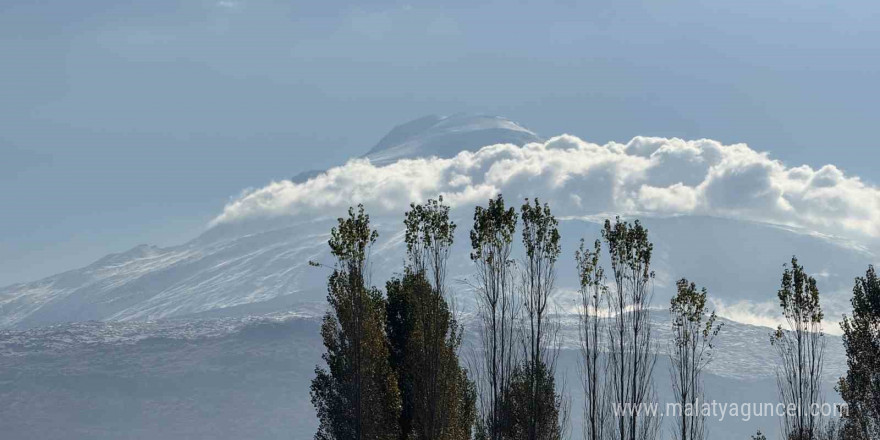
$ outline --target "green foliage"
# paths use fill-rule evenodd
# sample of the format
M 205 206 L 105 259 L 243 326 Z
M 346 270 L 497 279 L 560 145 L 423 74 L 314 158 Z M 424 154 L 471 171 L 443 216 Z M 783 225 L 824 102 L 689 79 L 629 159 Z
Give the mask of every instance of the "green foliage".
M 430 270 L 435 272 L 433 281 L 437 283 L 437 278 L 443 277 L 444 273 L 437 273 L 437 265 L 445 265 L 449 250 L 453 243 L 456 226 L 449 218 L 449 207 L 443 204 L 443 199 L 441 195 L 438 200 L 429 199 L 424 205 L 411 204 L 405 216 L 405 239 L 409 261 L 413 271 L 417 272 Z
M 510 399 L 506 404 L 514 409 L 511 427 L 515 430 L 513 437 L 532 440 L 556 438 L 561 436 L 560 415 L 567 416 L 567 407 L 562 407 L 563 402 L 553 388 L 553 376 L 555 372 L 556 354 L 551 348 L 556 348 L 559 325 L 548 318 L 550 299 L 554 291 L 556 276 L 555 264 L 560 253 L 558 223 L 547 204 L 541 205 L 537 197 L 532 204 L 527 199 L 521 207 L 522 229 L 522 240 L 526 255 L 522 262 L 520 291 L 522 295 L 524 317 L 521 341 L 524 348 L 524 360 L 515 371 L 512 380 Z
M 607 246 L 611 262 L 613 288 L 608 296 L 609 311 L 612 315 L 608 331 L 609 341 L 608 364 L 606 379 L 609 389 L 609 399 L 612 404 L 630 404 L 634 406 L 653 403 L 656 399 L 653 381 L 653 372 L 657 357 L 651 328 L 650 307 L 653 295 L 652 282 L 655 275 L 650 266 L 654 245 L 649 241 L 647 229 L 637 220 L 631 224 L 618 218 L 613 222 L 606 220 L 602 233 Z M 609 434 L 612 438 L 638 440 L 650 440 L 656 438 L 660 428 L 660 418 L 655 415 L 642 414 L 640 415 L 616 417 L 609 425 Z
M 328 281 L 328 312 L 321 323 L 325 367 L 316 367 L 310 395 L 320 421 L 315 440 L 392 440 L 429 439 L 558 440 L 564 436 L 567 405 L 554 386 L 555 359 L 548 348 L 558 330 L 545 318 L 556 275 L 555 266 L 561 250 L 558 224 L 548 205 L 526 199 L 521 208 L 524 254 L 522 270 L 510 258 L 518 214 L 499 195 L 474 211 L 470 258 L 475 266 L 485 364 L 480 367 L 480 389 L 458 359 L 463 331 L 445 297 L 446 266 L 456 227 L 442 198 L 412 205 L 404 218 L 407 263 L 402 275 L 387 282 L 387 301 L 379 290 L 366 284 L 369 253 L 378 236 L 362 206 L 351 208 L 332 230 L 328 245 L 335 260 Z M 583 244 L 575 254 L 582 295 L 582 337 L 591 438 L 653 439 L 660 421 L 644 416 L 604 420 L 609 402 L 648 403 L 655 401 L 652 377 L 655 360 L 650 322 L 652 244 L 642 223 L 617 220 L 606 220 L 602 233 L 611 259 L 612 287 L 607 286 L 600 262 L 601 241 L 590 250 Z M 805 440 L 840 438 L 866 440 L 880 437 L 880 283 L 873 267 L 869 267 L 865 277 L 857 278 L 853 293 L 853 314 L 842 321 L 849 369 L 837 387 L 850 409 L 842 425 L 823 424 L 809 416 L 783 420 L 785 438 Z M 821 324 L 823 317 L 816 282 L 793 257 L 783 274 L 777 297 L 789 327 L 773 333 L 773 343 L 782 359 L 778 373 L 781 401 L 805 408 L 818 401 L 824 342 Z M 707 312 L 707 291 L 682 278 L 671 301 L 673 388 L 683 405 L 701 397 L 700 371 L 710 361 L 714 338 L 721 328 L 714 312 Z M 684 420 L 678 434 L 684 440 L 704 439 L 702 424 Z M 608 336 L 607 360 L 599 363 L 600 334 Z M 597 310 L 606 305 L 613 317 L 601 324 Z M 760 430 L 751 440 L 767 440 Z M 522 275 L 520 285 L 511 274 Z M 329 267 L 310 261 L 311 266 Z
M 475 261 L 482 259 L 491 262 L 498 258 L 496 250 L 500 247 L 509 246 L 515 231 L 517 219 L 516 211 L 512 207 L 506 210 L 502 195 L 498 193 L 497 198 L 489 200 L 488 207 L 476 206 L 474 216 L 474 225 L 470 233 L 472 246 L 471 259 Z
M 390 365 L 395 372 L 402 400 L 402 409 L 399 420 L 401 439 L 407 438 L 412 431 L 413 405 L 413 387 L 409 377 L 410 373 L 408 369 L 407 358 L 410 336 L 415 319 L 411 304 L 414 288 L 420 286 L 413 286 L 411 279 L 413 275 L 407 275 L 407 279 L 393 279 L 387 282 L 386 287 L 387 300 L 386 311 L 386 333 L 390 344 Z M 424 280 L 420 276 L 419 281 Z
M 720 330 L 723 324 L 716 324 L 717 316 L 714 311 L 707 313 L 707 288 L 697 290 L 695 283 L 690 283 L 683 278 L 677 282 L 677 293 L 671 300 L 670 310 L 673 321 L 673 343 L 677 346 L 688 346 L 701 338 L 706 341 L 706 348 L 713 349 L 713 340 Z
M 328 301 L 331 310 L 324 316 L 321 331 L 326 351 L 322 357 L 328 368 L 316 367 L 316 375 L 311 385 L 311 400 L 317 411 L 319 426 L 315 440 L 383 439 L 390 440 L 398 438 L 398 417 L 401 409 L 400 397 L 395 377 L 389 363 L 389 347 L 384 333 L 385 313 L 385 302 L 380 292 L 365 285 L 364 273 L 370 248 L 378 234 L 370 228 L 369 219 L 360 205 L 357 211 L 350 209 L 348 218 L 338 220 L 338 226 L 332 229 L 329 245 L 336 262 L 328 281 Z
M 470 232 L 472 250 L 470 256 L 475 265 L 474 289 L 477 294 L 478 314 L 480 320 L 479 333 L 483 351 L 483 362 L 478 371 L 481 379 L 479 383 L 479 406 L 480 414 L 477 426 L 477 438 L 500 440 L 503 426 L 502 411 L 515 365 L 514 336 L 515 323 L 518 316 L 518 305 L 513 294 L 512 277 L 513 262 L 511 258 L 512 238 L 516 227 L 517 215 L 514 209 L 505 207 L 503 198 L 500 194 L 494 199 L 490 199 L 487 207 L 475 207 L 473 228 Z
M 593 300 L 599 299 L 601 293 L 606 293 L 608 288 L 604 285 L 605 279 L 604 269 L 599 263 L 601 252 L 601 240 L 595 240 L 592 251 L 586 247 L 585 239 L 581 239 L 579 248 L 575 252 L 575 257 L 579 282 L 579 286 L 587 293 L 587 299 Z M 601 302 L 596 303 L 601 304 Z
M 670 309 L 673 336 L 670 352 L 672 385 L 676 401 L 682 408 L 696 407 L 699 400 L 704 400 L 702 394 L 702 371 L 712 359 L 713 342 L 721 328 L 721 324 L 716 324 L 717 317 L 714 311 L 708 314 L 706 308 L 707 292 L 705 288 L 698 290 L 695 284 L 682 279 L 677 282 L 677 293 L 671 300 Z M 682 410 L 681 416 L 674 420 L 675 428 L 675 438 L 679 440 L 701 440 L 706 438 L 705 417 L 699 414 L 690 415 Z
M 363 205 L 358 205 L 358 211 L 349 207 L 348 218 L 339 218 L 337 227 L 332 228 L 331 237 L 328 243 L 331 249 L 331 254 L 338 259 L 338 264 L 345 267 L 354 275 L 362 275 L 361 271 L 368 257 L 367 252 L 378 237 L 378 232 L 370 228 L 369 217 L 365 212 Z
M 653 244 L 649 241 L 647 229 L 637 219 L 631 225 L 617 217 L 614 224 L 606 219 L 602 235 L 608 246 L 613 272 L 630 280 L 645 282 L 655 275 L 650 270 L 650 264 L 653 251 Z
M 445 266 L 455 227 L 448 217 L 449 208 L 442 204 L 442 198 L 438 201 L 430 200 L 423 205 L 412 205 L 405 218 L 408 265 L 402 278 L 390 280 L 387 285 L 388 300 L 386 329 L 391 345 L 391 363 L 396 373 L 402 395 L 403 409 L 400 419 L 401 438 L 449 440 L 469 439 L 475 419 L 475 390 L 466 370 L 460 366 L 457 352 L 460 346 L 462 329 L 457 323 L 443 294 L 445 281 Z
M 847 439 L 873 439 L 880 438 L 880 281 L 873 266 L 869 266 L 865 276 L 856 278 L 851 303 L 853 308 L 852 317 L 845 316 L 841 325 L 844 333 L 843 340 L 847 358 L 848 370 L 846 375 L 839 380 L 838 390 L 847 404 L 848 414 L 845 420 L 844 431 Z
M 793 415 L 786 412 L 781 419 L 784 438 L 803 440 L 815 440 L 819 434 L 822 426 L 822 418 L 810 410 L 812 405 L 821 404 L 821 379 L 824 362 L 825 339 L 822 327 L 823 314 L 820 303 L 820 295 L 815 279 L 807 274 L 803 266 L 799 265 L 796 257 L 792 257 L 790 267 L 785 265 L 780 288 L 777 294 L 788 328 L 779 327 L 771 337 L 771 341 L 778 354 L 777 379 L 780 401 L 785 406 L 793 405 L 797 410 Z
M 541 205 L 536 197 L 532 206 L 527 199 L 521 208 L 521 214 L 523 227 L 522 236 L 527 257 L 531 260 L 542 259 L 553 265 L 560 254 L 560 235 L 558 231 L 558 222 L 551 212 L 548 204 Z
M 563 432 L 559 422 L 561 414 L 564 410 L 564 402 L 555 389 L 555 380 L 551 371 L 542 361 L 535 364 L 524 362 L 515 369 L 511 382 L 508 397 L 504 403 L 504 430 L 503 438 L 507 440 L 558 440 L 562 438 Z
M 579 248 L 574 252 L 580 288 L 579 334 L 581 346 L 581 376 L 584 393 L 584 440 L 601 440 L 605 438 L 606 421 L 608 417 L 607 386 L 605 379 L 607 366 L 600 356 L 601 352 L 601 341 L 607 330 L 600 313 L 608 298 L 608 288 L 605 284 L 604 268 L 600 264 L 601 244 L 600 240 L 595 240 L 592 251 L 586 247 L 585 239 L 581 239 Z
M 401 279 L 394 279 L 387 284 L 388 302 L 387 330 L 391 344 L 391 362 L 397 374 L 403 401 L 403 410 L 400 420 L 402 438 L 431 439 L 470 439 L 475 413 L 474 388 L 465 369 L 460 366 L 457 354 L 461 341 L 461 328 L 457 325 L 444 301 L 436 297 L 430 284 L 423 275 L 409 272 Z
M 785 267 L 780 290 L 778 292 L 778 298 L 785 317 L 790 320 L 794 320 L 805 324 L 821 322 L 824 316 L 819 301 L 819 291 L 816 284 L 816 280 L 805 272 L 803 266 L 799 265 L 796 257 L 792 257 L 791 267 Z

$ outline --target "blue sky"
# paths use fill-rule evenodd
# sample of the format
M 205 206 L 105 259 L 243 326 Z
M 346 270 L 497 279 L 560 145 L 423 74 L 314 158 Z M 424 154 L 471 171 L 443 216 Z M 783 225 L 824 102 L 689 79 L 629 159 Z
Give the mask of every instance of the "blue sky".
M 880 101 L 880 4 L 864 1 L 569 1 L 529 5 L 506 2 L 382 2 L 241 0 L 40 2 L 9 0 L 0 3 L 0 207 L 0 285 L 30 280 L 87 264 L 109 252 L 120 252 L 140 243 L 172 245 L 197 236 L 231 196 L 305 170 L 332 166 L 367 151 L 391 126 L 423 115 L 468 112 L 504 115 L 545 136 L 570 133 L 594 142 L 626 141 L 636 135 L 716 139 L 726 143 L 745 142 L 793 166 L 833 164 L 874 184 L 880 183 L 880 161 L 875 151 L 876 102 Z

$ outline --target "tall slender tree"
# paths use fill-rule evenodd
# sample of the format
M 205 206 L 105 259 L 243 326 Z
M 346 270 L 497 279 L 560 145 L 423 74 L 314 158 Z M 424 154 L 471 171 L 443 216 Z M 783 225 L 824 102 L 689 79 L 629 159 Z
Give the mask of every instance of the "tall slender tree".
M 869 266 L 865 276 L 856 278 L 851 303 L 853 308 L 852 316 L 845 316 L 841 325 L 843 332 L 843 341 L 847 356 L 848 372 L 839 381 L 838 390 L 847 404 L 847 412 L 844 423 L 844 430 L 848 439 L 857 440 L 880 439 L 880 281 L 873 266 Z
M 612 288 L 608 308 L 612 316 L 608 331 L 609 341 L 608 368 L 609 395 L 613 405 L 629 405 L 634 408 L 657 402 L 653 382 L 653 370 L 656 364 L 656 348 L 653 343 L 650 316 L 650 306 L 653 293 L 654 272 L 650 268 L 653 246 L 648 239 L 648 232 L 637 219 L 632 225 L 617 218 L 614 224 L 606 220 L 602 234 L 609 250 L 612 272 Z M 613 440 L 653 440 L 659 434 L 660 422 L 658 415 L 647 411 L 639 413 L 622 413 L 610 427 L 608 435 Z
M 338 225 L 332 229 L 329 243 L 332 255 L 336 260 L 328 282 L 328 300 L 331 310 L 324 316 L 321 331 L 326 351 L 322 357 L 328 368 L 316 367 L 316 376 L 311 383 L 311 400 L 317 411 L 319 422 L 315 440 L 396 440 L 399 433 L 398 421 L 401 405 L 396 379 L 389 362 L 389 346 L 384 332 L 385 314 L 385 303 L 379 290 L 367 286 L 365 276 L 370 250 L 378 235 L 370 226 L 369 217 L 360 204 L 357 210 L 349 209 L 348 217 L 338 219 Z
M 514 332 L 515 320 L 518 314 L 518 306 L 513 290 L 513 262 L 511 258 L 512 242 L 518 216 L 514 208 L 506 208 L 501 194 L 490 200 L 487 207 L 476 206 L 474 216 L 474 224 L 470 234 L 472 249 L 470 256 L 475 265 L 475 278 L 474 285 L 477 296 L 478 312 L 480 323 L 479 333 L 482 344 L 481 367 L 477 370 L 481 376 L 478 382 L 478 391 L 480 418 L 478 422 L 478 437 L 493 440 L 502 440 L 508 421 L 504 416 L 506 401 L 510 388 L 513 372 L 517 361 L 514 344 Z
M 685 279 L 677 281 L 677 294 L 671 299 L 670 310 L 672 321 L 672 332 L 673 338 L 670 344 L 671 365 L 670 370 L 675 400 L 682 412 L 674 421 L 673 437 L 678 440 L 702 440 L 706 438 L 705 417 L 698 405 L 703 395 L 702 371 L 711 362 L 713 353 L 713 342 L 721 327 L 717 320 L 715 312 L 707 313 L 707 292 L 705 288 L 697 290 L 696 285 Z
M 785 440 L 815 440 L 821 427 L 821 418 L 814 406 L 821 404 L 821 378 L 824 361 L 825 338 L 822 326 L 823 313 L 820 305 L 819 292 L 815 279 L 807 274 L 796 258 L 792 257 L 791 266 L 785 266 L 780 288 L 777 294 L 786 324 L 786 328 L 780 325 L 772 336 L 771 340 L 778 354 L 777 381 L 780 399 L 785 406 L 793 405 L 796 411 L 785 412 L 781 420 Z
M 402 439 L 465 440 L 471 437 L 475 416 L 474 386 L 465 369 L 459 363 L 458 352 L 461 342 L 462 329 L 450 310 L 445 294 L 446 283 L 445 278 L 447 261 L 456 226 L 449 218 L 449 209 L 439 198 L 420 205 L 412 205 L 405 217 L 407 253 L 407 264 L 402 279 L 391 280 L 387 285 L 388 299 L 388 317 L 387 330 L 391 344 L 392 365 L 397 373 L 403 401 L 403 408 L 400 421 Z
M 406 212 L 404 221 L 408 268 L 413 273 L 423 273 L 432 284 L 435 294 L 441 298 L 445 298 L 447 266 L 450 250 L 453 244 L 456 225 L 449 217 L 449 206 L 444 204 L 441 195 L 437 200 L 430 199 L 424 204 L 410 204 L 410 210 Z
M 551 299 L 554 293 L 556 277 L 556 262 L 560 253 L 558 222 L 545 202 L 542 206 L 537 198 L 532 203 L 527 199 L 521 208 L 522 230 L 522 240 L 525 250 L 522 266 L 519 288 L 523 314 L 521 338 L 522 358 L 515 371 L 512 381 L 513 387 L 508 402 L 509 438 L 533 440 L 562 438 L 567 424 L 567 403 L 555 389 L 555 375 L 558 352 L 558 322 L 550 320 Z
M 585 397 L 584 406 L 584 440 L 604 440 L 606 424 L 608 417 L 608 404 L 606 400 L 607 389 L 605 371 L 607 366 L 601 354 L 601 342 L 606 330 L 601 311 L 606 304 L 608 292 L 603 268 L 599 263 L 602 243 L 596 239 L 592 251 L 585 246 L 585 241 L 581 239 L 580 246 L 575 255 L 576 260 L 581 304 L 579 310 L 579 325 L 581 364 L 579 368 Z

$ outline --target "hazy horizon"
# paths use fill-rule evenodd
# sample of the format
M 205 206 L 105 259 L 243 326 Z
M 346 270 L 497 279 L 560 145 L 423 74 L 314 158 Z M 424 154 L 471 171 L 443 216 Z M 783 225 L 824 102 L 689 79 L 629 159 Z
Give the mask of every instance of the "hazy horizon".
M 870 154 L 878 68 L 878 4 L 871 2 L 829 3 L 820 1 L 744 2 L 723 5 L 707 1 L 664 2 L 630 1 L 587 5 L 567 2 L 510 7 L 501 3 L 452 2 L 442 8 L 416 2 L 334 2 L 318 5 L 269 0 L 199 1 L 167 0 L 138 4 L 97 0 L 77 3 L 12 1 L 0 4 L 0 48 L 6 81 L 0 84 L 0 114 L 7 121 L 0 136 L 0 205 L 6 213 L 0 221 L 0 285 L 32 280 L 77 267 L 141 243 L 171 245 L 196 236 L 232 196 L 309 169 L 323 169 L 364 153 L 394 125 L 428 114 L 481 113 L 505 116 L 546 137 L 569 133 L 595 143 L 626 142 L 638 135 L 718 140 L 726 144 L 744 142 L 791 166 L 832 164 L 872 185 L 880 182 L 876 155 Z

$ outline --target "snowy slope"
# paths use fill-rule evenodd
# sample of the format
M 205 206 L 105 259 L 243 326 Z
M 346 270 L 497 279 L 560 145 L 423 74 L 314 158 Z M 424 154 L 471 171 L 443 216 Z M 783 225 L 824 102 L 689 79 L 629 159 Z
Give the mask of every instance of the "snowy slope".
M 172 248 L 138 247 L 126 253 L 109 256 L 86 267 L 34 282 L 0 289 L 0 322 L 5 327 L 30 327 L 61 322 L 96 320 L 144 320 L 222 312 L 226 314 L 264 312 L 280 309 L 320 310 L 324 297 L 326 272 L 308 265 L 308 260 L 329 261 L 326 242 L 333 220 L 325 219 L 236 236 L 197 240 Z M 645 218 L 657 251 L 654 264 L 658 274 L 656 304 L 665 304 L 676 278 L 687 277 L 709 288 L 712 296 L 727 306 L 743 301 L 772 304 L 782 266 L 792 254 L 802 255 L 801 262 L 819 276 L 820 289 L 827 294 L 826 307 L 833 314 L 844 309 L 853 278 L 863 272 L 872 254 L 821 238 L 758 224 L 706 217 Z M 381 236 L 374 251 L 373 282 L 380 286 L 403 266 L 402 219 L 376 219 Z M 599 224 L 585 220 L 562 221 L 563 249 L 567 256 L 560 265 L 560 303 L 574 304 L 570 293 L 576 289 L 572 256 L 575 241 L 584 236 L 589 242 L 599 237 Z M 449 272 L 453 278 L 467 278 L 471 266 L 466 258 L 455 258 Z M 467 228 L 459 227 L 454 255 L 467 255 Z M 462 305 L 470 302 L 471 293 L 456 283 Z M 467 217 L 461 215 L 457 223 L 467 226 Z
M 308 384 L 321 353 L 317 319 L 325 309 L 327 269 L 308 266 L 310 260 L 330 262 L 327 244 L 330 229 L 344 210 L 328 208 L 293 216 L 258 216 L 242 221 L 217 223 L 188 243 L 165 248 L 143 245 L 77 269 L 37 281 L 0 288 L 0 419 L 9 438 L 83 439 L 140 438 L 310 438 L 317 422 L 308 399 Z M 826 329 L 833 334 L 840 314 L 847 310 L 853 278 L 862 274 L 869 263 L 879 262 L 877 244 L 819 234 L 804 229 L 709 215 L 640 215 L 654 244 L 655 291 L 653 319 L 660 353 L 665 353 L 670 320 L 664 311 L 678 278 L 686 277 L 709 289 L 710 296 L 725 324 L 706 385 L 707 397 L 732 402 L 775 401 L 774 358 L 767 329 L 780 319 L 775 297 L 783 265 L 795 254 L 818 281 L 827 318 Z M 447 157 L 485 145 L 506 142 L 519 145 L 539 140 L 534 133 L 502 117 L 456 115 L 451 117 L 427 117 L 396 127 L 365 156 L 379 164 L 428 156 Z M 560 218 L 562 246 L 556 302 L 565 331 L 559 383 L 576 384 L 576 283 L 573 253 L 580 237 L 590 243 L 600 236 L 601 221 L 614 214 L 585 210 L 584 214 Z M 370 214 L 381 236 L 372 252 L 371 283 L 380 287 L 402 269 L 404 254 L 402 212 L 377 206 Z M 467 326 L 472 318 L 473 296 L 466 282 L 472 271 L 468 253 L 472 207 L 465 205 L 451 211 L 458 228 L 449 268 L 450 290 Z M 772 418 L 710 422 L 713 439 L 742 439 L 759 429 L 774 432 L 779 422 Z M 829 335 L 825 378 L 830 400 L 835 397 L 830 384 L 846 369 L 840 339 Z M 661 400 L 669 393 L 667 362 L 661 357 L 655 375 Z M 578 438 L 580 414 L 578 386 L 570 387 L 574 408 L 573 435 Z M 525 178 L 515 186 L 526 190 L 504 194 L 515 206 L 534 183 Z M 585 193 L 611 174 L 599 174 L 598 179 L 575 182 Z M 303 173 L 292 180 L 306 183 L 323 172 Z M 663 177 L 671 183 L 688 179 L 673 175 Z
M 86 267 L 27 284 L 10 286 L 0 290 L 0 322 L 4 326 L 31 326 L 70 321 L 147 319 L 190 314 L 270 300 L 282 296 L 295 294 L 302 289 L 319 287 L 299 281 L 306 275 L 308 259 L 323 251 L 327 231 L 324 227 L 313 235 L 303 232 L 303 228 L 292 229 L 284 228 L 262 233 L 209 241 L 196 240 L 181 246 L 161 249 L 156 247 L 140 246 L 128 252 L 109 256 Z
M 0 327 L 27 328 L 55 323 L 94 320 L 140 320 L 192 316 L 240 315 L 286 310 L 322 310 L 325 294 L 325 272 L 307 265 L 308 260 L 329 261 L 326 243 L 330 229 L 344 209 L 324 209 L 317 215 L 257 218 L 214 225 L 199 237 L 183 245 L 164 248 L 142 245 L 123 253 L 110 255 L 88 266 L 37 281 L 0 288 Z M 782 265 L 795 253 L 818 280 L 831 328 L 845 309 L 853 278 L 863 273 L 869 263 L 879 261 L 874 248 L 860 243 L 761 223 L 706 216 L 640 216 L 648 226 L 655 246 L 655 267 L 658 273 L 656 305 L 665 305 L 676 279 L 684 276 L 708 287 L 721 315 L 745 322 L 772 325 L 778 314 L 773 305 Z M 501 117 L 456 115 L 448 117 L 426 117 L 396 127 L 366 155 L 372 162 L 429 156 L 447 156 L 463 150 L 497 142 L 530 142 L 538 139 L 533 132 Z M 374 253 L 374 284 L 380 286 L 400 268 L 403 258 L 401 210 L 371 212 L 381 236 Z M 574 302 L 569 293 L 576 289 L 571 255 L 578 240 L 583 237 L 590 242 L 599 236 L 599 223 L 610 214 L 597 214 L 585 208 L 586 217 L 566 217 L 562 223 L 564 257 L 560 269 L 560 306 L 567 307 Z M 466 256 L 471 210 L 461 207 L 452 212 L 459 226 L 454 256 Z M 466 278 L 471 270 L 468 259 L 455 257 L 450 273 L 455 278 Z M 473 295 L 458 288 L 462 305 L 466 307 Z M 512 205 L 519 202 L 517 193 L 505 194 Z M 531 188 L 525 181 L 520 187 Z
M 24 328 L 54 323 L 93 320 L 140 320 L 222 313 L 227 314 L 265 313 L 275 310 L 322 310 L 325 293 L 325 270 L 308 266 L 308 260 L 330 261 L 326 242 L 333 219 L 317 219 L 310 222 L 282 226 L 277 224 L 260 232 L 246 231 L 219 237 L 206 236 L 178 247 L 160 248 L 141 246 L 125 253 L 109 256 L 84 268 L 29 283 L 0 288 L 0 325 Z M 759 224 L 707 217 L 644 218 L 655 246 L 656 305 L 665 305 L 677 278 L 686 277 L 709 288 L 711 296 L 724 306 L 720 313 L 752 323 L 765 316 L 752 316 L 748 313 L 776 314 L 772 307 L 782 265 L 794 254 L 800 255 L 802 264 L 817 275 L 831 319 L 844 310 L 853 278 L 863 272 L 874 256 L 868 252 L 819 237 Z M 375 218 L 381 236 L 373 254 L 373 283 L 380 286 L 403 266 L 402 218 Z M 599 237 L 600 225 L 592 220 L 569 219 L 561 222 L 564 258 L 560 263 L 559 302 L 563 307 L 574 303 L 575 280 L 572 256 L 575 242 L 583 236 L 589 242 Z M 457 215 L 458 228 L 454 255 L 467 256 L 467 215 Z M 454 279 L 468 278 L 471 268 L 468 258 L 454 258 L 449 272 Z M 454 283 L 463 307 L 473 298 L 461 283 Z M 734 308 L 745 300 L 765 308 Z

